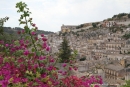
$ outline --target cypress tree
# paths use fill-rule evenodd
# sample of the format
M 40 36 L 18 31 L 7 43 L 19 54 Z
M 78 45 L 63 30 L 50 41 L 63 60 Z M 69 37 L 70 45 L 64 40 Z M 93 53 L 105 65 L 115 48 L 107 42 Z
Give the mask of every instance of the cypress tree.
M 60 45 L 60 47 L 59 52 L 60 50 L 59 55 L 60 61 L 61 63 L 65 62 L 69 62 L 69 58 L 71 57 L 71 51 L 70 47 L 68 43 L 68 41 L 64 36 L 63 41 Z

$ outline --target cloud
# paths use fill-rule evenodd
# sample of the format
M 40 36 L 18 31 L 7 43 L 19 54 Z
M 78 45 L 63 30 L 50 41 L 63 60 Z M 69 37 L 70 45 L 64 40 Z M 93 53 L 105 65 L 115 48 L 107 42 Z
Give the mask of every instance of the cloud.
M 30 10 L 32 13 L 31 17 L 33 17 L 33 22 L 36 23 L 40 30 L 41 29 L 49 31 L 59 31 L 62 24 L 69 25 L 78 25 L 84 23 L 96 21 L 101 21 L 104 19 L 111 17 L 116 14 L 120 13 L 125 12 L 129 13 L 129 8 L 130 10 L 129 3 L 130 5 L 130 0 L 21 0 L 26 3 L 30 9 Z M 0 6 L 0 10 L 4 11 L 0 15 L 1 18 L 4 15 L 9 15 L 10 17 L 10 19 L 6 26 L 19 26 L 18 19 L 20 15 L 16 11 L 15 4 L 20 1 L 18 0 L 14 0 L 10 2 L 9 0 L 0 0 Z M 8 3 L 9 2 L 11 3 Z M 11 24 L 12 23 L 14 24 Z

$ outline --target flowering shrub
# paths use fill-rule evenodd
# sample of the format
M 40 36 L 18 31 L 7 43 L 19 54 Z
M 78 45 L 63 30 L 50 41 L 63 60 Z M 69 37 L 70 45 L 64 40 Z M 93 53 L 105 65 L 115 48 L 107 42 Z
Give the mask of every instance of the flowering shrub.
M 0 56 L 0 85 L 3 87 L 88 87 L 92 84 L 93 84 L 97 83 L 102 84 L 102 82 L 101 78 L 97 76 L 93 76 L 88 78 L 84 78 L 84 77 L 79 78 L 76 76 L 70 75 L 70 73 L 72 69 L 77 70 L 77 67 L 73 66 L 74 61 L 73 63 L 72 59 L 66 66 L 65 62 L 62 66 L 65 70 L 61 70 L 56 67 L 57 59 L 55 59 L 49 54 L 50 48 L 48 44 L 47 43 L 47 38 L 43 35 L 45 34 L 41 34 L 42 39 L 42 43 L 40 43 L 40 39 L 36 36 L 36 32 L 38 28 L 35 23 L 32 22 L 32 18 L 29 17 L 30 14 L 29 9 L 25 3 L 21 2 L 20 2 L 16 4 L 16 8 L 18 8 L 18 13 L 22 13 L 20 18 L 19 20 L 20 24 L 23 24 L 24 26 L 24 30 L 20 31 L 18 31 L 18 34 L 21 35 L 21 39 L 13 41 L 9 44 L 10 43 L 5 43 L 4 41 L 0 41 L 0 47 L 2 47 L 6 48 L 3 55 Z M 63 78 L 58 77 L 60 76 L 63 76 Z M 98 87 L 98 85 L 95 85 L 95 87 Z M 70 65 L 71 63 L 71 67 Z
M 99 87 L 99 85 L 103 84 L 102 80 L 100 76 L 92 76 L 87 78 L 85 77 L 78 78 L 78 77 L 72 75 L 72 76 L 67 77 L 63 79 L 62 80 L 62 81 L 65 86 L 66 87 L 89 87 L 93 85 L 91 84 L 96 84 L 96 83 L 98 84 L 93 86 L 95 87 Z

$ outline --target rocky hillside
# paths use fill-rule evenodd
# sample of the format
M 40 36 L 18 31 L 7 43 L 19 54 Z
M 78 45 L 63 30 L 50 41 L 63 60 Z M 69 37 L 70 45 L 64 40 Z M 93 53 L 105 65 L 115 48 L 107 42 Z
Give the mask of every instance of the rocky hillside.
M 130 13 L 118 13 L 120 14 L 112 15 L 114 16 L 105 20 L 111 21 L 116 20 L 129 19 L 130 17 Z

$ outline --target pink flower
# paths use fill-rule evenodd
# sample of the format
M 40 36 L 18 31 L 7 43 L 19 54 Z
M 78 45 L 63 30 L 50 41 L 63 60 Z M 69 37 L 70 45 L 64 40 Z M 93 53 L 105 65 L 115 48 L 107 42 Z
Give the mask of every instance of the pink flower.
M 41 34 L 41 37 L 44 37 L 44 34 Z
M 59 70 L 58 73 L 62 73 L 62 70 Z
M 40 55 L 39 60 L 43 60 L 47 57 L 45 56 L 41 56 Z
M 75 72 L 78 68 L 74 67 Z
M 62 67 L 66 67 L 66 64 L 64 63 L 63 62 Z
M 24 56 L 25 54 L 27 56 L 29 53 L 28 49 L 27 51 L 26 49 L 24 52 Z
M 18 34 L 21 34 L 21 31 L 17 31 Z
M 37 68 L 38 68 L 38 64 L 34 64 L 34 67 Z
M 50 51 L 50 47 L 48 45 L 46 48 L 46 51 Z
M 47 38 L 43 37 L 42 39 L 43 41 L 47 41 Z
M 36 32 L 31 32 L 32 35 L 36 35 Z
M 11 48 L 11 52 L 13 52 L 17 50 L 15 48 Z
M 24 83 L 28 81 L 28 79 L 27 78 L 23 78 L 22 81 L 23 83 L 24 81 Z
M 69 70 L 72 70 L 71 66 L 70 68 L 69 66 Z
M 65 71 L 61 73 L 63 74 L 61 75 L 66 75 L 68 73 Z
M 54 59 L 50 59 L 50 62 L 54 62 Z
M 8 87 L 9 82 L 7 80 L 3 80 L 2 83 L 2 87 Z
M 7 47 L 10 45 L 8 44 L 4 45 Z
M 32 24 L 33 27 L 37 26 L 35 25 L 37 24 Z
M 47 46 L 47 43 L 45 41 L 42 46 L 44 48 L 48 47 Z
M 48 66 L 47 69 L 48 71 L 52 71 L 53 70 L 53 66 Z

